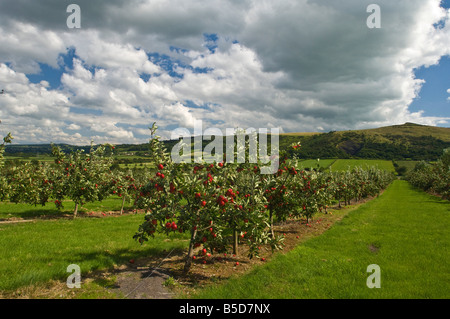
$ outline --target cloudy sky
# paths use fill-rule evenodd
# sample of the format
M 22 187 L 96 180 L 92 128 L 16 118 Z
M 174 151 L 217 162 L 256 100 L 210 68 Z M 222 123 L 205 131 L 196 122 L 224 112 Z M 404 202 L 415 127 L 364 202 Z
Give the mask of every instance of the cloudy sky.
M 176 127 L 192 128 L 195 120 L 203 120 L 203 127 L 232 128 L 278 128 L 283 132 L 323 131 L 368 128 L 409 122 L 450 127 L 450 1 L 430 0 L 188 0 L 118 0 L 101 1 L 75 0 L 1 0 L 0 5 L 0 91 L 0 135 L 12 132 L 16 143 L 55 143 L 89 144 L 92 139 L 97 143 L 143 143 L 148 141 L 150 124 L 157 121 L 162 137 L 168 137 Z M 379 4 L 381 28 L 369 28 L 367 7 L 373 3 Z M 74 2 L 80 9 L 80 28 L 68 28 L 67 20 L 74 22 L 66 7 Z

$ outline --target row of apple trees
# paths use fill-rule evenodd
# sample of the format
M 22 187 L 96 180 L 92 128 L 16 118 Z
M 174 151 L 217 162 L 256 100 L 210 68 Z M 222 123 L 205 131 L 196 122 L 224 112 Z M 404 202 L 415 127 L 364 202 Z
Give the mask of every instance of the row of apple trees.
M 13 138 L 10 133 L 5 137 L 4 138 L 2 143 L 0 146 L 0 173 L 1 171 L 0 178 L 0 201 L 6 200 L 8 195 L 9 189 L 9 184 L 7 179 L 4 173 L 3 174 L 4 162 L 4 156 L 3 156 L 6 144 L 12 143 L 11 142 Z
M 419 162 L 412 171 L 407 174 L 406 179 L 414 186 L 428 192 L 442 196 L 445 199 L 450 199 L 450 149 L 446 149 L 440 159 L 434 163 L 430 163 L 423 161 Z
M 149 179 L 144 170 L 139 174 L 133 174 L 133 170 L 111 170 L 113 162 L 112 151 L 114 146 L 107 144 L 95 147 L 91 145 L 90 151 L 86 153 L 81 149 L 66 155 L 59 147 L 52 145 L 52 154 L 55 160 L 51 163 L 43 162 L 34 163 L 27 162 L 16 165 L 4 165 L 3 154 L 5 145 L 11 142 L 12 137 L 9 133 L 0 148 L 0 200 L 35 205 L 44 205 L 53 202 L 59 210 L 64 208 L 64 200 L 71 200 L 75 205 L 73 217 L 76 217 L 79 209 L 82 205 L 88 202 L 100 201 L 112 195 L 116 195 L 123 198 L 121 212 L 123 212 L 125 201 L 133 199 L 141 186 Z
M 195 257 L 194 250 L 200 247 L 202 255 L 232 251 L 237 255 L 239 245 L 247 245 L 250 257 L 258 256 L 259 248 L 265 244 L 277 250 L 282 247 L 284 237 L 274 234 L 274 224 L 289 218 L 304 218 L 308 221 L 318 212 L 327 212 L 327 207 L 336 202 L 348 204 L 352 199 L 357 200 L 376 195 L 392 181 L 392 174 L 374 168 L 364 169 L 357 168 L 343 172 L 330 172 L 304 171 L 299 169 L 296 161 L 288 160 L 281 152 L 279 158 L 273 158 L 278 164 L 278 170 L 273 174 L 261 174 L 262 163 L 250 163 L 248 159 L 250 136 L 243 150 L 246 155 L 243 163 L 228 163 L 225 159 L 211 163 L 175 163 L 156 134 L 157 127 L 154 123 L 151 129 L 152 137 L 149 144 L 153 166 L 140 176 L 118 170 L 111 170 L 113 146 L 106 144 L 93 148 L 86 154 L 81 150 L 66 154 L 53 145 L 54 163 L 26 163 L 20 166 L 3 167 L 0 182 L 1 200 L 39 205 L 53 202 L 58 208 L 62 208 L 66 199 L 75 202 L 74 218 L 83 203 L 102 200 L 112 195 L 117 195 L 135 202 L 133 208 L 145 211 L 145 216 L 134 237 L 142 244 L 159 232 L 169 235 L 174 232 L 189 233 L 190 239 L 184 270 L 188 272 Z M 11 142 L 12 137 L 8 134 L 0 148 L 1 157 L 5 143 Z M 300 151 L 300 144 L 292 145 L 295 150 Z M 4 160 L 0 157 L 1 166 Z
M 228 163 L 225 159 L 211 163 L 174 163 L 156 134 L 156 125 L 151 128 L 153 137 L 150 143 L 150 152 L 156 165 L 147 184 L 141 188 L 135 203 L 136 207 L 145 211 L 145 217 L 134 237 L 142 244 L 155 236 L 155 232 L 162 232 L 168 235 L 174 232 L 188 233 L 190 238 L 189 247 L 185 260 L 184 271 L 188 272 L 195 257 L 195 249 L 198 247 L 202 256 L 231 251 L 237 255 L 239 245 L 247 245 L 250 258 L 257 256 L 261 245 L 268 245 L 274 249 L 282 248 L 283 236 L 275 235 L 273 224 L 290 218 L 306 218 L 308 222 L 318 211 L 325 211 L 331 203 L 342 200 L 348 202 L 352 199 L 360 199 L 378 194 L 393 180 L 393 174 L 376 169 L 365 170 L 355 169 L 351 171 L 334 173 L 299 170 L 295 161 L 289 161 L 282 153 L 278 159 L 278 171 L 273 174 L 261 174 L 261 163 L 249 163 L 247 155 L 244 163 Z M 300 144 L 295 144 L 293 148 L 298 149 Z M 245 150 L 248 154 L 248 142 Z

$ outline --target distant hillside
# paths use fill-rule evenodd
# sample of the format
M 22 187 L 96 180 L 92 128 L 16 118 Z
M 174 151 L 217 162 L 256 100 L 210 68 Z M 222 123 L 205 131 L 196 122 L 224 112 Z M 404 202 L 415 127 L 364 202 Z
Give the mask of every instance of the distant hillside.
M 6 145 L 5 150 L 5 156 L 25 156 L 46 155 L 50 155 L 52 150 L 51 144 L 21 144 L 17 145 L 13 144 L 11 145 Z M 54 144 L 61 148 L 64 152 L 68 153 L 77 149 L 84 149 L 87 153 L 91 146 L 77 146 L 65 144 Z
M 301 156 L 305 158 L 362 158 L 400 160 L 404 159 L 419 160 L 435 160 L 442 155 L 443 150 L 450 147 L 450 128 L 435 127 L 415 124 L 413 123 L 405 123 L 407 124 L 390 126 L 373 129 L 332 132 L 307 136 L 299 134 L 286 135 L 280 136 L 280 143 L 285 147 L 291 143 L 300 140 L 302 143 Z M 289 150 L 291 154 L 294 152 Z
M 286 133 L 279 136 L 281 150 L 285 150 L 291 158 L 294 153 L 291 144 L 300 141 L 302 145 L 299 154 L 301 158 L 309 159 L 320 158 L 343 158 L 381 159 L 396 160 L 437 160 L 442 154 L 443 150 L 450 147 L 450 128 L 434 127 L 409 123 L 401 125 L 388 126 L 374 129 L 342 131 L 323 133 Z M 13 145 L 6 145 L 5 156 L 27 156 L 51 154 L 51 145 Z M 115 153 L 125 156 L 137 156 L 146 157 L 148 153 L 148 144 L 123 144 L 116 146 Z M 80 147 L 63 144 L 58 144 L 66 153 L 76 149 L 83 149 L 87 152 L 91 146 Z M 169 151 L 178 141 L 163 141 Z M 210 143 L 210 141 L 203 141 L 204 146 Z
M 445 142 L 450 142 L 450 128 L 438 127 L 422 125 L 411 123 L 406 123 L 402 125 L 396 125 L 372 129 L 345 131 L 337 132 L 342 134 L 348 132 L 354 132 L 371 136 L 386 141 L 386 137 L 406 136 L 413 137 L 431 136 L 441 140 Z

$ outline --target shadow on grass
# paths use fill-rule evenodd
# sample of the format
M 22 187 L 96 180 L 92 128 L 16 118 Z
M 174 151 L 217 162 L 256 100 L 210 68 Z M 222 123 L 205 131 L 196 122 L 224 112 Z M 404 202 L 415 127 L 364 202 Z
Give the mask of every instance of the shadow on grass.
M 31 209 L 25 210 L 18 212 L 4 213 L 0 214 L 0 221 L 5 221 L 17 219 L 31 220 L 36 219 L 57 219 L 61 218 L 68 219 L 73 219 L 74 214 L 72 210 L 67 209 L 58 211 L 57 209 L 53 208 L 43 208 L 40 206 L 36 206 L 36 209 Z M 90 209 L 83 207 L 78 211 L 77 218 L 101 218 L 98 214 L 103 212 L 100 210 Z M 134 213 L 134 211 L 128 207 L 124 207 L 124 214 Z M 120 208 L 117 210 L 109 210 L 118 214 L 120 212 Z M 91 217 L 90 213 L 94 213 Z M 96 216 L 95 213 L 98 213 Z
M 31 209 L 18 212 L 13 212 L 8 214 L 4 213 L 5 214 L 0 215 L 0 221 L 4 221 L 13 218 L 25 219 L 48 218 L 65 218 L 73 216 L 73 212 L 69 211 L 59 211 L 56 209 L 47 208 L 49 209 L 42 208 L 39 206 L 35 209 Z
M 110 269 L 115 265 L 127 265 L 131 268 L 135 268 L 139 266 L 143 266 L 149 264 L 153 261 L 164 261 L 170 253 L 170 257 L 178 256 L 180 258 L 184 258 L 185 252 L 185 248 L 179 247 L 174 247 L 170 249 L 158 247 L 150 247 L 139 252 L 133 251 L 131 252 L 127 249 L 120 249 L 113 251 L 115 252 L 102 251 L 86 253 L 79 253 L 71 256 L 71 261 L 75 264 L 91 264 L 90 269 L 81 269 L 84 271 L 95 271 L 105 269 Z M 128 271 L 131 269 L 126 269 L 123 271 Z M 133 260 L 133 263 L 129 262 Z
M 40 266 L 37 268 L 32 268 L 28 269 L 26 274 L 21 275 L 12 282 L 6 284 L 0 290 L 13 291 L 19 288 L 27 285 L 46 282 L 50 280 L 60 280 L 64 283 L 70 274 L 67 270 L 68 265 L 74 264 L 80 266 L 82 278 L 93 278 L 100 285 L 111 286 L 114 284 L 107 279 L 102 279 L 101 274 L 108 272 L 112 272 L 117 275 L 126 272 L 143 272 L 142 267 L 149 267 L 141 277 L 148 277 L 148 271 L 152 271 L 153 266 L 163 265 L 164 260 L 170 252 L 170 257 L 179 256 L 181 259 L 185 253 L 184 247 L 178 247 L 176 243 L 172 246 L 167 247 L 149 247 L 143 250 L 137 251 L 132 251 L 126 248 L 116 249 L 112 251 L 97 250 L 85 253 L 75 252 L 69 256 L 65 254 L 57 255 L 50 257 L 37 257 L 33 260 Z M 134 259 L 133 263 L 129 262 Z

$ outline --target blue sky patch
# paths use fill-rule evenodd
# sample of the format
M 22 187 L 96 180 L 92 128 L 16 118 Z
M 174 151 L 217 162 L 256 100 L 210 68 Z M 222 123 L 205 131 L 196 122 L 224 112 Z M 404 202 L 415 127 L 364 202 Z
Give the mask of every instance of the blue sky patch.
M 217 34 L 204 34 L 205 43 L 205 47 L 212 53 L 216 53 L 215 52 L 218 46 L 217 44 L 218 38 Z
M 69 69 L 73 69 L 73 58 L 77 57 L 74 48 L 68 48 L 66 54 L 59 54 L 58 61 L 59 67 L 57 68 L 52 67 L 47 64 L 43 63 L 38 63 L 40 68 L 40 72 L 36 74 L 25 74 L 31 83 L 39 83 L 44 80 L 48 82 L 50 86 L 49 90 L 50 89 L 58 89 L 61 84 L 61 78 L 64 72 Z
M 448 98 L 450 95 L 447 91 L 450 87 L 450 56 L 442 57 L 438 65 L 428 67 L 428 68 L 421 67 L 415 72 L 416 78 L 425 80 L 426 81 L 423 85 L 419 93 L 419 97 L 413 101 L 409 108 L 410 111 L 415 112 L 420 110 L 424 110 L 424 116 L 441 116 L 450 117 L 450 102 Z
M 91 114 L 97 116 L 101 116 L 103 113 L 103 111 L 101 110 L 86 108 L 70 106 L 70 111 L 71 113 L 80 114 Z
M 50 89 L 56 89 L 60 86 L 61 82 L 61 77 L 64 71 L 62 68 L 56 69 L 46 64 L 40 63 L 39 62 L 39 66 L 41 71 L 37 74 L 28 74 L 26 75 L 31 83 L 39 83 L 44 80 L 48 82 L 50 86 L 49 90 Z

